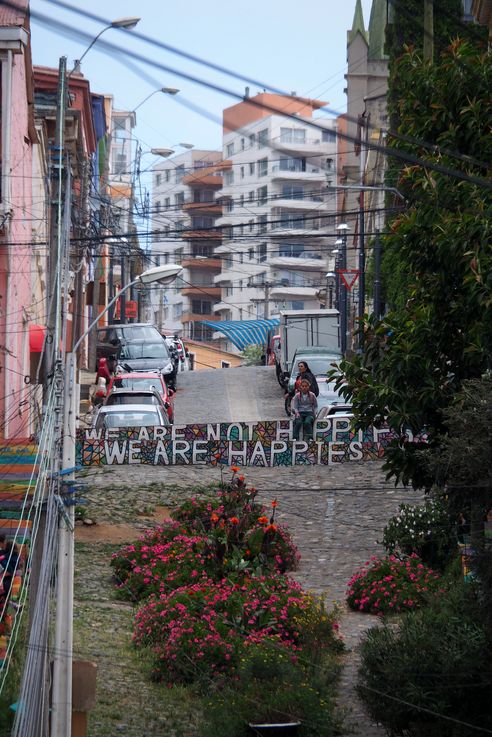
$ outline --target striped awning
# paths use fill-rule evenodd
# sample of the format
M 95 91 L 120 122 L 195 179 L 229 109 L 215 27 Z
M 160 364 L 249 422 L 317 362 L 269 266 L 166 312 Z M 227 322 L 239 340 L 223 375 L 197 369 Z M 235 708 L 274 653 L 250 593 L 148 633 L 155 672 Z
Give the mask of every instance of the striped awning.
M 200 321 L 200 324 L 206 325 L 210 327 L 215 331 L 224 334 L 239 350 L 243 350 L 247 345 L 265 345 L 270 337 L 274 334 L 279 325 L 279 318 L 272 318 L 270 319 L 265 319 L 234 321 Z

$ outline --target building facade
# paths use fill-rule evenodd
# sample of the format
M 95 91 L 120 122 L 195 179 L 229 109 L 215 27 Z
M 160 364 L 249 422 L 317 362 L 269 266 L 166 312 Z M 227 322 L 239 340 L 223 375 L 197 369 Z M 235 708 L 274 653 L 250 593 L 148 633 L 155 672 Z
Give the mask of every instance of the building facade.
M 214 250 L 221 257 L 222 269 L 214 281 L 221 289 L 221 299 L 213 311 L 223 320 L 244 320 L 275 316 L 282 309 L 307 309 L 319 307 L 318 291 L 324 286 L 330 248 L 334 240 L 334 211 L 337 199 L 327 191 L 327 185 L 336 182 L 337 130 L 335 120 L 321 117 L 313 120 L 313 113 L 327 103 L 297 97 L 261 93 L 223 111 L 223 156 L 231 165 L 223 172 L 223 187 L 220 193 L 224 214 L 217 222 L 222 231 L 222 244 Z

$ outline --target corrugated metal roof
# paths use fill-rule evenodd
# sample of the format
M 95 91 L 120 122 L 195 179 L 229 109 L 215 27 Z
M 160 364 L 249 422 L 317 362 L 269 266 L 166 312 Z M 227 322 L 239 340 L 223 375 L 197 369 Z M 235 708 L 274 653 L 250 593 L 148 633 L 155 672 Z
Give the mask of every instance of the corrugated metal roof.
M 29 0 L 13 0 L 10 7 L 0 4 L 0 27 L 19 26 L 23 26 L 26 14 L 28 12 L 29 4 Z

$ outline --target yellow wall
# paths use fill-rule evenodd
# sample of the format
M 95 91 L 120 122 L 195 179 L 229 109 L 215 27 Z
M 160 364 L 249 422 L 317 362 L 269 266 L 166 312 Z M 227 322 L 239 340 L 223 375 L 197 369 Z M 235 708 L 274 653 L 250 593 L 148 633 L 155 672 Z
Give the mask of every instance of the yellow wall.
M 189 340 L 184 340 L 190 354 L 194 354 L 194 370 L 202 370 L 214 368 L 223 368 L 222 362 L 228 362 L 231 368 L 241 365 L 241 357 L 235 354 L 225 351 L 219 349 L 197 341 Z

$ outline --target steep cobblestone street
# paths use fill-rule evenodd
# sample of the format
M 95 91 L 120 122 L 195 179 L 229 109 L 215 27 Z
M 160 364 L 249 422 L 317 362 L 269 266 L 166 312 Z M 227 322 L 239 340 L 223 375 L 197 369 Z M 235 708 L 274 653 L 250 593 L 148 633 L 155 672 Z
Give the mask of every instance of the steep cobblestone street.
M 294 576 L 307 588 L 324 596 L 329 604 L 335 601 L 342 602 L 341 632 L 348 649 L 340 685 L 339 704 L 347 713 L 347 734 L 369 737 L 382 737 L 384 731 L 370 722 L 354 690 L 358 662 L 357 645 L 364 631 L 378 622 L 377 618 L 348 611 L 343 603 L 347 581 L 358 566 L 382 549 L 378 543 L 386 520 L 397 511 L 400 503 L 418 501 L 420 494 L 385 481 L 379 461 L 328 466 L 260 468 L 245 468 L 246 480 L 258 488 L 260 502 L 269 503 L 274 497 L 279 500 L 278 520 L 288 524 L 301 554 L 301 566 Z M 282 417 L 283 398 L 271 369 L 245 369 L 203 372 L 181 376 L 176 401 L 176 417 L 178 422 L 223 420 L 246 419 L 268 418 Z M 122 505 L 167 505 L 194 486 L 207 484 L 220 479 L 221 469 L 194 466 L 164 467 L 127 466 L 106 468 L 102 471 L 90 470 L 88 480 L 93 490 L 98 521 L 115 519 L 111 511 Z M 248 395 L 237 410 L 234 392 Z M 221 471 L 227 477 L 230 473 L 227 468 Z M 246 417 L 245 406 L 251 407 Z M 104 489 L 104 501 L 99 494 Z M 255 393 L 247 394 L 252 386 Z M 168 491 L 160 489 L 163 483 Z

